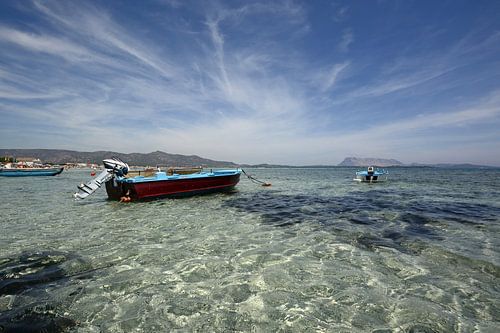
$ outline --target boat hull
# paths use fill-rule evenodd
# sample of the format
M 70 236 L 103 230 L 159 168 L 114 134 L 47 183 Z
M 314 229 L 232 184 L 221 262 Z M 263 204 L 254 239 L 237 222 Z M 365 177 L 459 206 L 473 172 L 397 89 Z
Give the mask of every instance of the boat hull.
M 46 168 L 48 169 L 40 168 L 27 168 L 5 169 L 7 168 L 0 169 L 0 176 L 9 177 L 14 177 L 37 176 L 54 176 L 60 174 L 65 168 L 61 167 L 59 168 Z
M 367 183 L 374 183 L 383 182 L 387 181 L 388 176 L 388 172 L 382 169 L 383 170 L 376 169 L 373 167 L 369 167 L 364 171 L 360 171 L 356 172 L 356 178 L 352 179 L 355 181 Z
M 191 178 L 190 177 L 174 179 L 156 180 L 136 182 L 129 182 L 113 179 L 106 182 L 106 190 L 109 198 L 115 200 L 119 200 L 127 195 L 132 201 L 169 197 L 179 197 L 188 196 L 218 192 L 230 191 L 237 185 L 240 179 L 240 173 L 226 175 L 219 175 Z
M 387 177 L 386 175 L 378 176 L 374 175 L 376 176 L 355 176 L 357 177 L 353 180 L 360 182 L 373 183 L 383 182 L 387 181 Z

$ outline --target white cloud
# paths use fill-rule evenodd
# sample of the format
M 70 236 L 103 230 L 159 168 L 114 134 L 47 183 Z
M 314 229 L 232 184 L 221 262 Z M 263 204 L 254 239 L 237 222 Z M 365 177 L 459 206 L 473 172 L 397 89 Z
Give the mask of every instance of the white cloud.
M 343 6 L 337 9 L 336 10 L 333 17 L 336 22 L 340 22 L 345 20 L 348 16 L 349 11 L 349 7 L 347 6 Z
M 11 43 L 30 50 L 33 51 L 47 53 L 56 56 L 60 56 L 70 61 L 75 61 L 90 60 L 92 53 L 85 48 L 64 39 L 24 32 L 9 28 L 0 26 L 0 41 Z
M 345 30 L 342 35 L 342 36 L 341 40 L 338 45 L 338 49 L 343 52 L 347 52 L 348 51 L 350 46 L 354 41 L 354 35 L 351 30 Z
M 169 78 L 178 77 L 183 74 L 177 72 L 177 68 L 169 63 L 164 56 L 158 55 L 153 46 L 143 42 L 138 38 L 133 36 L 128 29 L 119 25 L 101 9 L 94 8 L 90 4 L 82 3 L 62 3 L 52 2 L 42 3 L 35 1 L 35 6 L 53 25 L 63 35 L 68 35 L 81 41 L 87 41 L 88 45 L 103 56 L 111 56 L 110 51 L 118 51 L 121 56 L 130 56 L 140 64 L 145 65 L 156 71 L 156 74 Z
M 334 86 L 337 81 L 339 76 L 350 64 L 350 62 L 346 61 L 346 62 L 333 65 L 331 69 L 324 75 L 324 77 L 322 85 L 322 91 L 326 91 L 330 89 Z
M 207 21 L 207 25 L 209 29 L 211 38 L 215 51 L 215 55 L 217 64 L 220 74 L 220 80 L 216 80 L 220 82 L 220 87 L 225 91 L 227 95 L 231 95 L 232 91 L 231 84 L 229 80 L 224 59 L 224 36 L 220 33 L 217 19 L 211 21 Z

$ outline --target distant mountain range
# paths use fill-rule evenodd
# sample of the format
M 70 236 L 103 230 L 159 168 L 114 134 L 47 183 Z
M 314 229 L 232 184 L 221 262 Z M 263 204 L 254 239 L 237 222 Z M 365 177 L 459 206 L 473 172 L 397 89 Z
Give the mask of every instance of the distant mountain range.
M 61 164 L 70 163 L 89 163 L 102 164 L 102 160 L 111 157 L 117 157 L 125 161 L 132 166 L 193 166 L 216 167 L 237 167 L 236 163 L 224 161 L 218 161 L 200 157 L 195 155 L 189 155 L 171 154 L 159 151 L 144 154 L 142 153 L 132 153 L 128 154 L 109 151 L 83 152 L 69 150 L 47 149 L 0 149 L 0 156 L 10 156 L 18 158 L 23 157 L 33 157 L 38 158 L 45 163 Z
M 300 168 L 303 167 L 332 167 L 331 165 L 295 166 L 264 164 L 255 165 L 239 164 L 233 162 L 212 160 L 194 155 L 190 155 L 172 154 L 159 151 L 148 153 L 132 153 L 128 154 L 110 151 L 82 152 L 69 150 L 49 149 L 0 149 L 0 157 L 4 156 L 20 158 L 25 157 L 39 158 L 44 163 L 62 164 L 69 163 L 89 163 L 102 164 L 102 160 L 111 157 L 117 157 L 125 161 L 132 166 L 192 166 L 234 168 L 237 167 L 265 167 L 269 168 L 292 167 Z M 456 168 L 488 168 L 491 166 L 486 166 L 470 164 L 420 164 L 418 163 L 406 164 L 394 159 L 347 157 L 337 166 L 343 166 L 362 167 L 373 166 L 386 167 L 390 166 L 409 167 L 433 167 Z
M 370 158 L 369 158 L 346 157 L 338 166 L 377 166 L 381 167 L 394 166 L 403 166 L 404 164 L 398 160 L 392 159 Z
M 337 166 L 348 166 L 365 167 L 370 166 L 387 167 L 391 166 L 408 167 L 429 167 L 452 168 L 491 168 L 491 166 L 478 165 L 466 163 L 460 164 L 445 163 L 435 164 L 425 164 L 417 163 L 405 164 L 397 160 L 393 159 L 367 158 L 347 157 Z
M 428 164 L 415 163 L 411 163 L 403 166 L 418 167 L 426 167 L 447 168 L 458 168 L 462 169 L 467 168 L 497 168 L 493 166 L 480 165 L 468 163 L 455 164 L 451 163 Z

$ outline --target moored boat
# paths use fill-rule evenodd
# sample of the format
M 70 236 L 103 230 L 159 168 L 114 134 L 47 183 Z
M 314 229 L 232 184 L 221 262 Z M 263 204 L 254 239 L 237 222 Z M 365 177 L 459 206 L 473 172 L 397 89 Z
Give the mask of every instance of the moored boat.
M 60 174 L 64 168 L 62 167 L 47 167 L 21 168 L 17 167 L 13 168 L 13 167 L 7 168 L 9 167 L 0 168 L 0 176 L 11 177 L 34 176 L 52 176 Z
M 170 175 L 165 172 L 157 171 L 153 175 L 128 177 L 129 167 L 126 163 L 118 159 L 115 158 L 111 159 L 107 159 L 103 161 L 105 168 L 100 174 L 86 184 L 82 184 L 78 186 L 79 191 L 73 195 L 78 199 L 83 199 L 94 192 L 104 184 L 109 198 L 111 199 L 125 201 L 132 201 L 164 197 L 173 197 L 194 195 L 215 192 L 227 191 L 232 189 L 236 186 L 240 179 L 241 169 L 223 170 L 212 170 L 208 172 L 200 170 L 194 173 L 182 174 L 173 173 Z
M 388 175 L 388 171 L 387 171 L 383 169 L 375 169 L 375 168 L 371 166 L 366 169 L 368 170 L 360 171 L 356 172 L 356 176 L 353 180 L 360 182 L 366 182 L 371 183 L 382 182 L 387 181 Z

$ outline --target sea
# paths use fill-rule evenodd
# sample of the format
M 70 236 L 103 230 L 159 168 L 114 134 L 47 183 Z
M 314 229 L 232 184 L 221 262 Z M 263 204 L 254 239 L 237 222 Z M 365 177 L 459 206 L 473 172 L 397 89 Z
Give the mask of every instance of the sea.
M 356 168 L 334 167 L 330 168 L 254 168 L 245 170 L 249 175 L 273 185 L 265 188 L 243 176 L 236 189 L 231 193 L 127 203 L 108 201 L 104 188 L 81 202 L 72 198 L 77 185 L 90 179 L 90 170 L 68 170 L 55 177 L 0 178 L 0 332 L 378 332 L 500 332 L 500 168 L 469 169 L 420 167 L 388 168 L 389 180 L 384 183 L 370 184 L 353 182 Z

